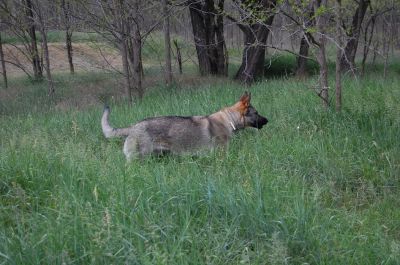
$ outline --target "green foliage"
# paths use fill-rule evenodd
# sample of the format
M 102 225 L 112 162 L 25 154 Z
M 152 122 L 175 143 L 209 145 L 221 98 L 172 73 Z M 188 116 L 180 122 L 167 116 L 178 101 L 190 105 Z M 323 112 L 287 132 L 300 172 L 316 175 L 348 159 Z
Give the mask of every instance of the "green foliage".
M 273 56 L 265 59 L 265 77 L 269 78 L 273 78 L 286 77 L 291 76 L 295 74 L 297 61 L 296 56 L 292 55 L 286 55 L 278 54 L 277 56 Z M 308 60 L 306 65 L 308 74 L 316 74 L 319 70 L 318 63 L 312 60 Z
M 328 11 L 327 7 L 324 5 L 322 5 L 318 7 L 315 12 L 314 16 L 317 17 L 321 16 L 327 13 Z
M 0 263 L 11 264 L 287 264 L 398 264 L 400 213 L 399 207 L 400 163 L 399 133 L 400 129 L 400 88 L 398 78 L 393 75 L 385 80 L 371 73 L 364 79 L 344 79 L 344 112 L 324 111 L 319 99 L 309 87 L 316 81 L 274 80 L 259 83 L 251 87 L 253 105 L 271 121 L 260 131 L 250 129 L 236 134 L 227 153 L 213 152 L 197 157 L 185 156 L 179 157 L 149 158 L 127 164 L 121 150 L 121 141 L 104 139 L 99 125 L 102 109 L 99 105 L 81 110 L 60 111 L 55 105 L 70 96 L 67 91 L 78 86 L 88 88 L 93 83 L 113 89 L 106 82 L 108 77 L 78 75 L 57 77 L 58 84 L 65 87 L 60 97 L 45 110 L 38 107 L 45 84 L 32 85 L 14 80 L 11 84 L 27 87 L 19 97 L 32 93 L 24 102 L 26 111 L 18 111 L 21 105 L 12 105 L 13 98 L 3 102 L 0 121 Z M 111 123 L 122 127 L 152 115 L 183 115 L 208 114 L 230 104 L 238 98 L 244 88 L 238 84 L 217 83 L 190 89 L 158 87 L 148 91 L 144 99 L 132 106 L 112 103 Z

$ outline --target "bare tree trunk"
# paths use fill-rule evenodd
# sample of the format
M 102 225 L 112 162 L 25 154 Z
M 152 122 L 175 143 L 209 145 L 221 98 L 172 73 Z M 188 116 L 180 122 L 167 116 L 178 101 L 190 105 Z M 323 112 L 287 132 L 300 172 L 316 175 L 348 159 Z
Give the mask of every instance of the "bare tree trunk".
M 374 54 L 373 52 L 372 65 L 375 65 L 376 59 L 377 56 L 380 43 L 378 39 L 377 41 L 375 41 L 373 48 Z
M 142 47 L 140 30 L 139 21 L 139 0 L 135 0 L 133 8 L 133 24 L 132 22 L 133 28 L 132 46 L 133 52 L 132 50 L 133 64 L 133 76 L 134 86 L 138 96 L 140 99 L 143 98 L 144 93 L 142 85 L 143 68 L 142 65 L 141 51 Z
M 178 41 L 175 39 L 173 42 L 175 46 L 177 54 L 177 58 L 179 69 L 179 73 L 181 74 L 183 73 L 182 64 L 182 60 L 180 48 L 178 44 Z
M 242 25 L 241 28 L 245 36 L 245 40 L 241 66 L 235 76 L 235 78 L 243 82 L 244 83 L 249 84 L 253 82 L 264 74 L 265 52 L 265 48 L 269 32 L 267 25 L 271 25 L 274 17 L 274 15 L 270 14 L 263 19 L 262 23 L 251 23 L 246 26 Z M 264 10 L 268 10 L 274 6 L 276 2 L 275 0 L 262 0 L 259 4 Z
M 1 31 L 0 34 L 0 57 L 2 68 L 3 81 L 4 81 L 5 88 L 8 88 L 8 84 L 7 77 L 5 61 L 3 49 L 1 34 Z
M 319 46 L 318 51 L 317 58 L 320 68 L 320 89 L 319 96 L 321 97 L 324 108 L 329 108 L 329 94 L 328 77 L 328 73 L 326 55 L 326 38 L 325 34 L 326 20 L 324 14 L 323 14 L 316 18 L 316 24 L 318 31 L 320 35 L 319 40 Z M 321 0 L 320 3 L 317 0 L 315 3 L 315 14 L 318 10 L 321 6 L 327 6 L 327 0 Z
M 133 75 L 131 71 L 132 68 L 129 61 L 131 52 L 129 50 L 131 46 L 130 43 L 131 23 L 130 25 L 125 8 L 124 1 L 122 0 L 118 0 L 116 3 L 116 12 L 119 17 L 118 26 L 119 38 L 116 39 L 119 43 L 119 49 L 121 53 L 122 60 L 123 70 L 125 81 L 125 88 L 127 100 L 129 104 L 132 104 L 133 97 L 132 96 L 132 92 L 134 88 L 133 83 L 134 83 L 133 79 Z
M 363 76 L 365 72 L 365 66 L 367 58 L 371 44 L 374 32 L 376 18 L 373 15 L 370 20 L 368 22 L 365 29 L 364 40 L 363 57 L 361 67 L 361 75 Z M 369 37 L 368 41 L 367 39 L 368 35 L 368 31 L 369 27 L 371 27 Z
M 55 91 L 54 89 L 54 85 L 51 73 L 50 65 L 49 52 L 47 38 L 47 36 L 44 23 L 42 16 L 41 11 L 37 11 L 39 19 L 40 25 L 40 31 L 42 39 L 42 43 L 43 47 L 45 64 L 46 76 L 48 83 L 48 94 L 49 96 L 53 95 Z
M 211 68 L 210 62 L 208 54 L 207 49 L 209 45 L 206 38 L 206 29 L 203 23 L 203 19 L 201 11 L 197 4 L 195 8 L 192 3 L 189 7 L 191 18 L 194 38 L 199 66 L 200 74 L 205 75 L 212 73 Z
M 336 57 L 336 65 L 335 78 L 336 76 L 335 85 L 335 90 L 336 100 L 335 105 L 337 113 L 338 112 L 340 112 L 342 107 L 342 92 L 341 67 L 340 60 L 341 62 L 342 52 L 342 36 L 341 25 L 342 21 L 341 8 L 341 0 L 336 0 L 336 34 L 337 38 Z
M 309 48 L 310 46 L 307 40 L 305 34 L 301 39 L 300 43 L 299 56 L 297 57 L 296 76 L 300 78 L 303 78 L 307 76 L 307 63 L 308 59 L 307 59 L 309 51 Z
M 224 36 L 224 27 L 223 18 L 222 14 L 220 14 L 215 17 L 215 34 L 216 42 L 215 46 L 216 46 L 214 54 L 215 58 L 216 56 L 217 66 L 218 72 L 226 77 L 228 74 L 229 56 L 227 51 L 226 44 Z M 218 10 L 220 10 L 220 11 L 224 9 L 224 0 L 219 0 L 217 3 Z M 217 12 L 215 9 L 214 10 Z
M 43 76 L 42 65 L 39 54 L 37 46 L 36 32 L 33 12 L 33 8 L 32 1 L 30 0 L 25 0 L 25 9 L 28 26 L 28 33 L 30 37 L 31 44 L 30 45 L 30 52 L 32 59 L 32 65 L 35 79 L 38 80 L 42 79 Z
M 129 104 L 133 103 L 132 102 L 132 91 L 133 89 L 131 80 L 131 76 L 129 68 L 128 55 L 128 50 L 126 37 L 122 36 L 120 47 L 122 59 L 124 76 L 125 78 L 125 86 L 126 94 Z
M 215 7 L 214 0 L 189 0 L 189 7 L 192 24 L 195 45 L 199 64 L 200 74 L 205 75 L 211 74 L 214 75 L 227 75 L 228 64 L 227 61 L 227 54 L 223 31 L 223 17 L 222 13 L 224 4 L 224 0 L 217 0 L 218 11 Z
M 172 77 L 171 56 L 171 49 L 170 32 L 169 17 L 168 4 L 168 0 L 162 0 L 163 5 L 164 25 L 164 31 L 165 51 L 165 80 L 167 85 L 170 85 L 172 82 Z
M 308 38 L 306 33 L 304 33 L 302 37 L 300 42 L 299 55 L 297 58 L 296 76 L 300 78 L 303 78 L 307 76 L 307 64 L 310 45 L 310 41 Z M 314 18 L 313 20 L 314 14 L 313 10 L 312 5 L 307 7 L 305 23 L 306 28 L 308 28 L 314 26 L 315 22 Z
M 72 35 L 70 19 L 70 4 L 69 2 L 65 3 L 65 0 L 61 0 L 61 8 L 63 13 L 65 30 L 66 42 L 67 53 L 70 71 L 71 74 L 74 74 L 73 53 L 72 42 Z
M 390 42 L 389 38 L 384 38 L 386 37 L 382 38 L 382 45 L 384 61 L 384 71 L 383 75 L 384 79 L 386 78 L 387 74 L 388 59 L 390 46 L 389 42 Z M 384 16 L 382 24 L 382 32 L 385 37 L 389 32 L 388 28 L 388 24 Z
M 361 29 L 363 20 L 367 9 L 370 4 L 370 0 L 358 0 L 358 6 L 352 20 L 352 24 L 350 29 L 347 35 L 348 39 L 349 39 L 346 45 L 344 54 L 342 55 L 341 62 L 342 66 L 341 67 L 344 72 L 350 70 L 354 72 L 355 66 L 355 59 L 358 46 Z

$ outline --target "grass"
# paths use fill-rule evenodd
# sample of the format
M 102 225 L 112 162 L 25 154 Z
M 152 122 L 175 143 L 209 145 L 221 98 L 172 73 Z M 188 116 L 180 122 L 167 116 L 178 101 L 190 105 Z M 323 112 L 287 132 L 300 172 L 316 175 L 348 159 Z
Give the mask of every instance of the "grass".
M 46 86 L 40 83 L 31 85 L 19 79 L 12 80 L 12 86 L 21 88 L 21 93 L 6 101 L 2 99 L 0 122 L 0 264 L 286 264 L 400 264 L 400 212 L 399 208 L 400 160 L 400 98 L 399 79 L 393 72 L 385 81 L 378 75 L 370 75 L 365 79 L 344 79 L 344 104 L 342 113 L 322 109 L 320 101 L 309 88 L 316 80 L 277 79 L 261 82 L 249 88 L 253 95 L 253 105 L 271 121 L 260 131 L 250 129 L 239 133 L 233 138 L 228 153 L 214 152 L 198 157 L 179 157 L 151 158 L 126 164 L 120 140 L 105 140 L 100 130 L 101 104 L 62 111 L 56 107 L 59 102 L 73 94 L 70 90 L 77 87 L 86 87 L 95 82 L 104 97 L 113 93 L 108 76 L 93 75 L 57 76 L 60 96 L 48 104 L 43 96 Z M 206 115 L 234 102 L 244 90 L 236 83 L 216 82 L 191 88 L 179 87 L 159 87 L 149 90 L 143 100 L 132 107 L 112 100 L 111 122 L 116 126 L 124 126 L 149 116 L 160 115 Z

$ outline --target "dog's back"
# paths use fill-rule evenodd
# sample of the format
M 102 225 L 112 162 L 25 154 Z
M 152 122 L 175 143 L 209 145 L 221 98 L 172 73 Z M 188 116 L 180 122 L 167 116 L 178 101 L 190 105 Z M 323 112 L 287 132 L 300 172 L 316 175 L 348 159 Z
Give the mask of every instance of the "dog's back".
M 141 121 L 129 127 L 123 128 L 113 128 L 109 123 L 110 110 L 107 106 L 104 110 L 102 120 L 102 130 L 106 138 L 117 137 L 126 137 L 123 150 L 127 158 L 130 159 L 133 157 L 146 155 L 152 153 L 166 153 L 170 152 L 176 154 L 193 151 L 205 148 L 210 148 L 212 144 L 212 135 L 210 135 L 209 122 L 205 116 L 191 116 L 187 117 L 179 116 L 167 116 L 148 118 Z
M 215 146 L 227 146 L 229 139 L 234 131 L 248 127 L 254 127 L 260 129 L 269 121 L 261 115 L 250 105 L 250 94 L 245 93 L 237 103 L 207 116 L 192 116 L 188 117 L 176 116 L 168 116 L 149 118 L 141 121 L 129 127 L 123 128 L 113 128 L 109 123 L 110 110 L 107 106 L 104 110 L 101 122 L 103 132 L 106 138 L 113 137 L 126 137 L 123 150 L 128 160 L 134 157 L 150 154 L 167 153 L 169 152 L 178 154 L 187 152 L 191 153 L 203 149 L 209 149 Z

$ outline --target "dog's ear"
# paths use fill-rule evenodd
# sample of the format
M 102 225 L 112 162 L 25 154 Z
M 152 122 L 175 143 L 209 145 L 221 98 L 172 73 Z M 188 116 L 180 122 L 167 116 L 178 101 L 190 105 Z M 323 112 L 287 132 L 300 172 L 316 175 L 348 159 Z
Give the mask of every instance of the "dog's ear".
M 246 108 L 248 108 L 250 105 L 251 95 L 252 94 L 247 92 L 247 91 L 241 96 L 240 101 L 245 107 Z

